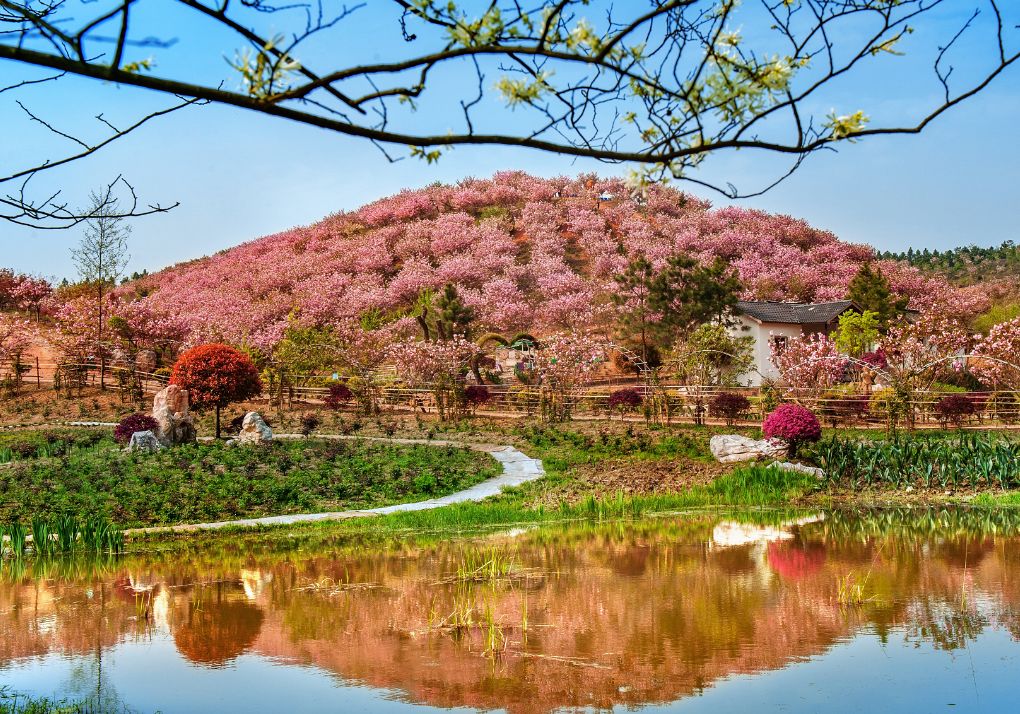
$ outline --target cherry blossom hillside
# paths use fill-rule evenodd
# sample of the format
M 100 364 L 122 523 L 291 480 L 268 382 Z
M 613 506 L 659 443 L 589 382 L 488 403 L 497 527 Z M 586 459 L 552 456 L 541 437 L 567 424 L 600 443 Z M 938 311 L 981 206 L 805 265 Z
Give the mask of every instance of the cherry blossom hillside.
M 289 318 L 313 324 L 345 326 L 356 320 L 384 324 L 412 314 L 425 292 L 454 282 L 464 302 L 474 307 L 480 327 L 497 330 L 525 329 L 540 332 L 589 326 L 606 319 L 615 276 L 631 257 L 643 254 L 659 266 L 672 254 L 687 253 L 707 261 L 718 255 L 732 262 L 750 299 L 830 300 L 844 298 L 848 284 L 862 263 L 876 259 L 871 247 L 846 243 L 797 219 L 741 208 L 712 209 L 708 203 L 667 187 L 652 187 L 640 201 L 632 198 L 621 180 L 590 177 L 543 179 L 508 171 L 486 179 L 405 191 L 352 212 L 335 214 L 313 225 L 268 236 L 203 259 L 176 266 L 130 284 L 125 291 L 142 297 L 143 305 L 185 327 L 190 342 L 221 340 L 269 349 L 281 338 Z M 896 291 L 910 296 L 911 306 L 924 310 L 936 306 L 966 316 L 981 308 L 980 299 L 898 261 L 880 262 Z

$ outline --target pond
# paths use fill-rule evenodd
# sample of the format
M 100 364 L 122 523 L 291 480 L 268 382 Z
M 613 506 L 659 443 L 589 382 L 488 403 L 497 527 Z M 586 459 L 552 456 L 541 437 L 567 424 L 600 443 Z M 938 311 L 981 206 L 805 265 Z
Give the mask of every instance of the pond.
M 881 511 L 848 513 L 690 513 L 632 522 L 562 524 L 455 538 L 443 535 L 354 540 L 326 533 L 213 541 L 109 559 L 6 562 L 0 582 L 0 684 L 14 691 L 97 701 L 110 711 L 183 712 L 498 710 L 519 713 L 585 710 L 851 712 L 1009 711 L 1016 705 L 1020 629 L 1020 518 L 1002 510 Z

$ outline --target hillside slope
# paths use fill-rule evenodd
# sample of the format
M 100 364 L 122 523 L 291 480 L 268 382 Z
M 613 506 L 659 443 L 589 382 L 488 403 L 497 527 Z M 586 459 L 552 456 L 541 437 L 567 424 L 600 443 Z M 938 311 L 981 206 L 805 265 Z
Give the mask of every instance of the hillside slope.
M 132 283 L 128 288 L 158 312 L 177 317 L 187 324 L 191 341 L 219 339 L 269 349 L 281 336 L 290 315 L 315 324 L 337 324 L 369 318 L 376 325 L 408 314 L 424 290 L 455 283 L 486 329 L 548 331 L 589 325 L 604 318 L 614 286 L 613 275 L 623 270 L 630 256 L 643 254 L 659 265 L 676 252 L 686 252 L 708 261 L 718 255 L 732 262 L 752 299 L 834 300 L 844 298 L 847 285 L 862 263 L 876 259 L 871 247 L 846 243 L 795 218 L 740 208 L 712 209 L 707 203 L 668 187 L 651 187 L 645 197 L 635 201 L 621 181 L 589 177 L 545 179 L 509 172 L 494 177 L 403 192 L 348 213 L 332 215 L 319 222 L 248 242 L 213 256 L 175 266 Z M 927 276 L 900 261 L 881 262 L 896 291 L 910 296 L 913 308 L 927 309 L 936 304 L 960 314 L 981 310 L 981 297 L 950 288 L 944 279 Z

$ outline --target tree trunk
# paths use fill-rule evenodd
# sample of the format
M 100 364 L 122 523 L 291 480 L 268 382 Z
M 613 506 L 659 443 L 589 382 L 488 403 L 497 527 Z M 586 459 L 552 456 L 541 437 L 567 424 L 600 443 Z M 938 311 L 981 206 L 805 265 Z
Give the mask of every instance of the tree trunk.
M 99 296 L 98 313 L 98 347 L 100 354 L 100 387 L 101 391 L 105 391 L 105 354 L 102 341 L 103 334 L 102 330 L 103 326 L 103 291 L 102 276 L 100 276 L 98 292 Z
M 220 412 L 220 407 L 218 404 L 215 408 L 215 436 L 218 441 L 221 435 Z

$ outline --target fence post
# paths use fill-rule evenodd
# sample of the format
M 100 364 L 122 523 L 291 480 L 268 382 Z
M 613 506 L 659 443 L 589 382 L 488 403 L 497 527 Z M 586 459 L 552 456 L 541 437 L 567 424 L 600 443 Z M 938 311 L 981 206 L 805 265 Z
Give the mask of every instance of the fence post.
M 35 360 L 37 381 L 37 390 L 41 388 L 41 378 L 40 365 L 38 356 L 35 356 Z

